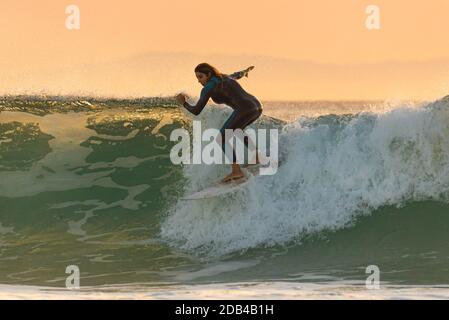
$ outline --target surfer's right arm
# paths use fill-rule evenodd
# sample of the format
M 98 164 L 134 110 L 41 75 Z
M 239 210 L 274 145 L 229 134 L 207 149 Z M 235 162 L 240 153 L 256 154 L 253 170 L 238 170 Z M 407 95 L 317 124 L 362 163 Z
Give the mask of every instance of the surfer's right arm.
M 196 105 L 191 105 L 186 101 L 184 101 L 183 106 L 190 112 L 195 115 L 196 115 L 200 114 L 203 109 L 206 105 L 208 101 L 211 96 L 211 92 L 215 85 L 215 82 L 211 81 L 209 81 L 203 88 L 201 91 L 200 97 Z

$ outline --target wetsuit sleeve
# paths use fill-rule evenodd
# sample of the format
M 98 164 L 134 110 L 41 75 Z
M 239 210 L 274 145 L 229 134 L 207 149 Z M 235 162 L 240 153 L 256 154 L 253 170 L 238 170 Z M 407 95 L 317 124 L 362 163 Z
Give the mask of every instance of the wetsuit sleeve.
M 247 70 L 241 70 L 243 71 L 238 71 L 231 74 L 228 76 L 235 80 L 241 79 L 245 74 L 245 71 Z
M 235 72 L 229 75 L 232 79 L 236 80 L 240 79 L 245 76 L 248 77 L 248 73 L 255 67 L 253 66 L 252 66 L 248 68 L 240 71 Z
M 209 81 L 203 88 L 201 91 L 200 97 L 196 105 L 191 105 L 187 102 L 184 102 L 183 106 L 190 112 L 195 115 L 196 115 L 200 114 L 203 109 L 206 105 L 208 101 L 211 96 L 211 92 L 215 85 L 215 82 Z

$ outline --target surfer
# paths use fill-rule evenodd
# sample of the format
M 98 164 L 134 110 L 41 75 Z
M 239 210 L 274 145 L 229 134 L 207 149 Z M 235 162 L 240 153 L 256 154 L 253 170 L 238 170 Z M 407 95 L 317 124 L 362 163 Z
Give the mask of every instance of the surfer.
M 236 80 L 240 79 L 244 76 L 248 77 L 248 73 L 254 68 L 254 65 L 242 71 L 236 72 L 230 75 L 222 74 L 214 67 L 207 63 L 202 63 L 197 65 L 194 71 L 199 83 L 203 86 L 198 102 L 194 105 L 190 105 L 186 100 L 186 96 L 182 92 L 176 96 L 177 100 L 190 112 L 196 115 L 200 114 L 210 98 L 217 104 L 225 104 L 229 106 L 234 110 L 223 126 L 220 130 L 222 141 L 221 147 L 224 153 L 226 144 L 225 133 L 225 129 L 243 129 L 259 118 L 262 113 L 262 106 L 258 99 L 244 90 Z M 244 178 L 245 176 L 236 160 L 235 150 L 233 150 L 232 172 L 221 181 L 227 182 Z M 256 153 L 256 164 L 260 164 L 258 151 Z M 248 149 L 248 137 L 245 137 L 244 144 Z

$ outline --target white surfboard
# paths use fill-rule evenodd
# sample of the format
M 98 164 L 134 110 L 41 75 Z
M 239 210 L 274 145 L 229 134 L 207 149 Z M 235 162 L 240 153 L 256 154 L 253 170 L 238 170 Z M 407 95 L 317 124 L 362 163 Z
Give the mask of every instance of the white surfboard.
M 192 200 L 205 199 L 217 197 L 226 194 L 234 192 L 243 188 L 249 183 L 251 177 L 249 174 L 247 177 L 237 180 L 229 182 L 218 182 L 204 189 L 194 193 L 186 196 L 181 199 L 185 200 Z
M 253 165 L 245 169 L 246 173 L 246 177 L 241 179 L 229 182 L 222 182 L 220 181 L 206 188 L 191 194 L 183 197 L 182 200 L 195 200 L 212 198 L 220 196 L 241 190 L 247 186 L 252 179 L 259 175 L 260 165 Z
M 240 179 L 228 182 L 223 182 L 219 181 L 212 185 L 194 193 L 186 196 L 181 199 L 185 200 L 192 200 L 205 199 L 212 198 L 235 192 L 242 189 L 248 185 L 251 179 L 260 174 L 259 173 L 258 166 L 252 166 L 245 169 L 245 178 Z

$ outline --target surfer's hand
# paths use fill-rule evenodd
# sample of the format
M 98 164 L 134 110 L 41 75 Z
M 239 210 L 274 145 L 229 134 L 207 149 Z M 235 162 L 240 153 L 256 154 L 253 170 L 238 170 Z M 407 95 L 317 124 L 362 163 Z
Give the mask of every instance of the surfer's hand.
M 179 93 L 176 97 L 177 100 L 180 104 L 184 104 L 185 100 L 186 102 L 186 97 L 183 93 Z
M 252 66 L 248 67 L 248 68 L 244 70 L 244 76 L 247 77 L 248 77 L 249 70 L 250 71 L 254 69 L 254 66 Z

